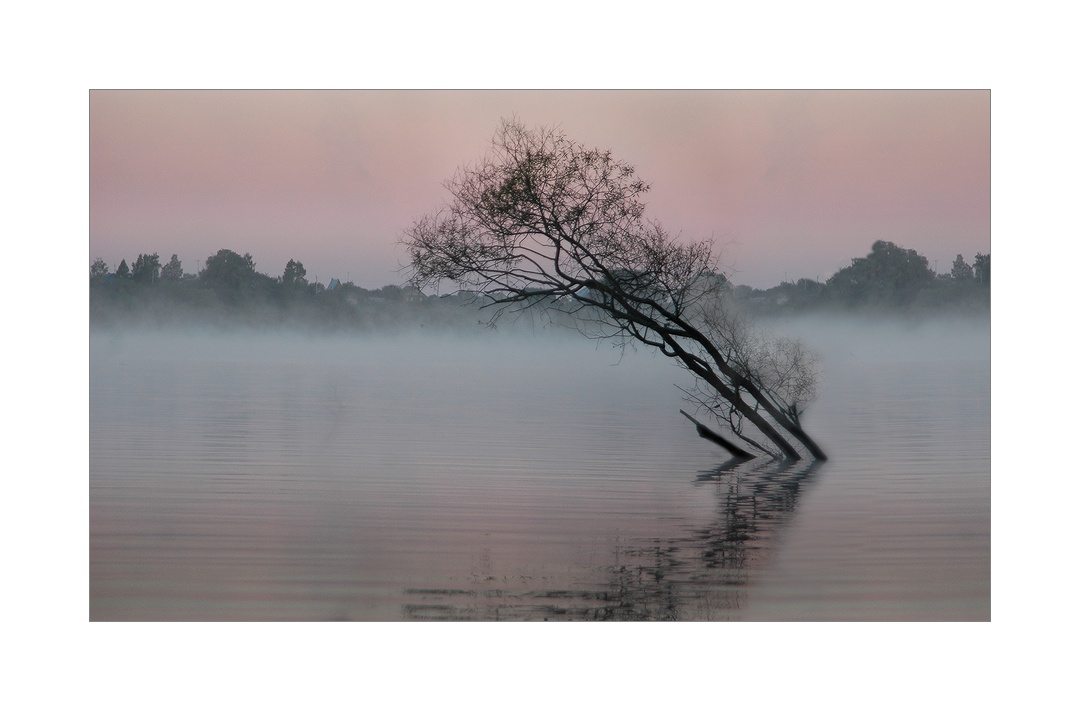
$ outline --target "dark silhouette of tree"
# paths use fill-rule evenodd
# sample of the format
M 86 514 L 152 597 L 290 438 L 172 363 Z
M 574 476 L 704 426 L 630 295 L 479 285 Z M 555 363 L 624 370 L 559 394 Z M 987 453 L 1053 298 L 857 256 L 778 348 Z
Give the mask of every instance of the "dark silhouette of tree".
M 422 218 L 406 231 L 405 244 L 411 253 L 411 283 L 419 288 L 446 280 L 484 294 L 493 308 L 491 319 L 532 306 L 572 313 L 587 336 L 645 343 L 672 358 L 696 377 L 696 385 L 688 394 L 700 406 L 704 406 L 751 447 L 774 456 L 801 459 L 799 444 L 814 458 L 825 459 L 823 451 L 801 427 L 800 416 L 814 394 L 815 374 L 812 357 L 795 341 L 767 339 L 756 332 L 726 306 L 726 284 L 708 241 L 687 244 L 675 241 L 658 223 L 645 219 L 643 196 L 650 187 L 635 175 L 634 167 L 614 159 L 609 152 L 586 148 L 551 129 L 530 130 L 517 123 L 504 121 L 494 140 L 492 153 L 476 165 L 461 169 L 446 186 L 454 199 L 441 212 Z
M 254 292 L 257 276 L 254 268 L 255 264 L 250 254 L 246 253 L 242 256 L 228 249 L 223 249 L 207 258 L 205 266 L 199 275 L 200 283 L 213 289 L 220 296 L 230 300 L 236 300 L 244 296 L 250 296 Z
M 934 284 L 935 275 L 928 265 L 928 260 L 913 249 L 905 249 L 887 241 L 879 240 L 873 243 L 871 253 L 863 258 L 853 258 L 851 266 L 841 269 L 826 281 L 826 287 L 833 296 L 849 303 L 870 303 L 900 305 L 908 304 L 914 299 L 920 290 Z
M 401 301 L 403 298 L 403 292 L 400 286 L 394 285 L 385 285 L 374 292 L 377 298 L 383 299 L 389 301 Z
M 132 280 L 137 283 L 151 283 L 155 282 L 159 279 L 161 267 L 159 256 L 156 252 L 150 255 L 139 254 L 132 270 Z
M 130 270 L 125 260 L 122 260 L 116 271 L 116 276 L 121 279 L 128 279 L 131 275 Z
M 282 276 L 282 285 L 287 289 L 301 289 L 306 287 L 308 283 L 306 277 L 306 270 L 301 262 L 290 259 L 286 266 Z
M 962 255 L 958 254 L 952 265 L 951 276 L 957 283 L 965 283 L 974 280 L 974 272 L 972 266 L 967 264 L 963 259 Z
M 974 276 L 976 281 L 981 285 L 986 286 L 990 286 L 990 254 L 983 255 L 977 252 L 974 262 Z
M 161 270 L 161 280 L 167 282 L 176 283 L 181 281 L 183 277 L 182 265 L 176 254 L 173 254 L 168 262 Z
M 103 280 L 109 273 L 106 263 L 100 257 L 95 259 L 90 268 L 90 278 L 92 283 L 97 283 Z

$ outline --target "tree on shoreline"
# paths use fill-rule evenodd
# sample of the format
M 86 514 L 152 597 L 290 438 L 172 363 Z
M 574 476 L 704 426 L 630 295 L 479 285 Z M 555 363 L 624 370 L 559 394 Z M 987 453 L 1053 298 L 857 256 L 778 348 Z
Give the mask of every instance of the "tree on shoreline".
M 161 269 L 161 280 L 170 283 L 177 283 L 181 281 L 183 277 L 182 265 L 175 252 L 171 257 L 169 262 Z
M 927 258 L 910 249 L 905 249 L 889 241 L 879 240 L 873 243 L 870 253 L 865 257 L 852 259 L 852 264 L 840 270 L 827 280 L 826 286 L 833 298 L 846 303 L 910 304 L 920 291 L 933 285 L 935 278 L 934 273 L 929 267 Z
M 950 274 L 951 278 L 958 283 L 966 283 L 974 280 L 974 272 L 972 266 L 965 262 L 962 255 L 958 254 L 953 263 Z
M 306 278 L 306 270 L 300 261 L 290 259 L 286 265 L 281 280 L 282 285 L 288 290 L 297 289 L 306 289 L 308 282 Z
M 984 255 L 978 252 L 974 260 L 974 265 L 973 269 L 976 282 L 983 286 L 989 287 L 990 283 L 990 253 Z
M 101 282 L 109 273 L 108 267 L 104 261 L 104 260 L 99 257 L 92 264 L 90 270 L 90 280 L 92 284 Z
M 200 283 L 214 290 L 221 297 L 231 301 L 235 301 L 253 292 L 256 280 L 253 257 L 247 252 L 242 256 L 232 250 L 222 249 L 207 259 L 204 267 L 199 274 Z
M 144 254 L 139 254 L 132 270 L 132 280 L 137 283 L 153 283 L 159 280 L 161 268 L 159 255 L 156 252 L 150 255 Z
M 803 458 L 799 446 L 813 458 L 826 459 L 824 452 L 803 429 L 799 417 L 813 396 L 816 379 L 812 359 L 796 341 L 777 341 L 760 336 L 726 306 L 727 285 L 709 242 L 677 243 L 661 225 L 645 218 L 643 196 L 650 186 L 636 176 L 634 167 L 614 159 L 609 152 L 586 148 L 553 129 L 529 130 L 516 122 L 504 121 L 487 158 L 458 172 L 446 185 L 453 199 L 442 211 L 416 221 L 403 240 L 411 255 L 411 283 L 419 289 L 445 280 L 487 295 L 495 320 L 504 313 L 534 307 L 573 312 L 586 335 L 655 347 L 695 376 L 692 400 L 705 407 L 738 438 L 761 453 L 793 460 Z M 733 445 L 728 450 L 737 455 L 745 450 Z

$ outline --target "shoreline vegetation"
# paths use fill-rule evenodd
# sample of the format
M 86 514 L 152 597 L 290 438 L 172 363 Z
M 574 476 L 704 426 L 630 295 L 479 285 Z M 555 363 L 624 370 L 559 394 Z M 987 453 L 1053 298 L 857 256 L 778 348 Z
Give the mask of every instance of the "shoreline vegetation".
M 113 272 L 98 258 L 90 268 L 89 317 L 92 328 L 195 326 L 216 328 L 281 327 L 328 331 L 393 331 L 419 328 L 457 332 L 488 329 L 490 298 L 446 284 L 438 293 L 424 293 L 411 286 L 388 285 L 370 290 L 334 278 L 325 284 L 308 282 L 302 262 L 290 259 L 280 277 L 257 272 L 253 256 L 224 249 L 209 257 L 199 274 L 185 273 L 175 254 L 164 266 L 158 254 L 140 254 L 131 268 L 124 259 Z M 977 254 L 971 264 L 958 254 L 949 273 L 934 274 L 925 257 L 887 241 L 876 241 L 867 256 L 856 258 L 823 282 L 805 278 L 761 290 L 729 283 L 725 292 L 746 315 L 768 319 L 802 315 L 897 316 L 917 321 L 938 316 L 990 317 L 990 255 Z M 543 323 L 572 325 L 573 318 L 554 305 L 540 311 Z M 519 320 L 538 327 L 537 314 L 523 313 Z

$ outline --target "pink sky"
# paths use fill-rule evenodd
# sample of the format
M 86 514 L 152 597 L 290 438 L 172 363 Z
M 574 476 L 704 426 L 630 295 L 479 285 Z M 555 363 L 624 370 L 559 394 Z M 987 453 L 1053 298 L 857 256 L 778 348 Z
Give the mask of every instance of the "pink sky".
M 715 238 L 737 282 L 763 288 L 803 277 L 825 279 L 882 238 L 916 250 L 945 273 L 959 252 L 968 260 L 990 250 L 990 94 L 985 91 L 358 91 L 95 91 L 90 93 L 90 260 L 101 256 L 113 269 L 124 258 L 131 264 L 140 252 L 160 254 L 163 263 L 175 252 L 190 273 L 221 247 L 253 254 L 258 271 L 280 276 L 288 259 L 302 260 L 311 280 L 348 279 L 369 289 L 404 280 L 397 270 L 406 257 L 396 241 L 415 218 L 438 207 L 447 196 L 441 185 L 459 166 L 483 156 L 501 118 L 515 116 L 527 125 L 559 125 L 571 137 L 587 145 L 611 149 L 617 158 L 630 162 L 651 185 L 649 215 L 686 239 Z

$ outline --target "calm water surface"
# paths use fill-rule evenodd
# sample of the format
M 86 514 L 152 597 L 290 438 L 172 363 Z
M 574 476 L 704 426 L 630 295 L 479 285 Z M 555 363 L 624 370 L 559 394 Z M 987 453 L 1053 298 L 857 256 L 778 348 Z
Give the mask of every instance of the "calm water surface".
M 987 620 L 990 616 L 990 370 L 988 325 L 909 330 L 782 323 L 822 351 L 823 391 L 804 422 L 831 455 L 824 465 L 755 463 L 733 467 L 678 414 L 685 375 L 668 360 L 643 352 L 624 354 L 583 340 L 555 337 L 310 337 L 278 334 L 215 336 L 175 333 L 91 333 L 90 363 L 90 615 L 92 620 L 757 620 Z

